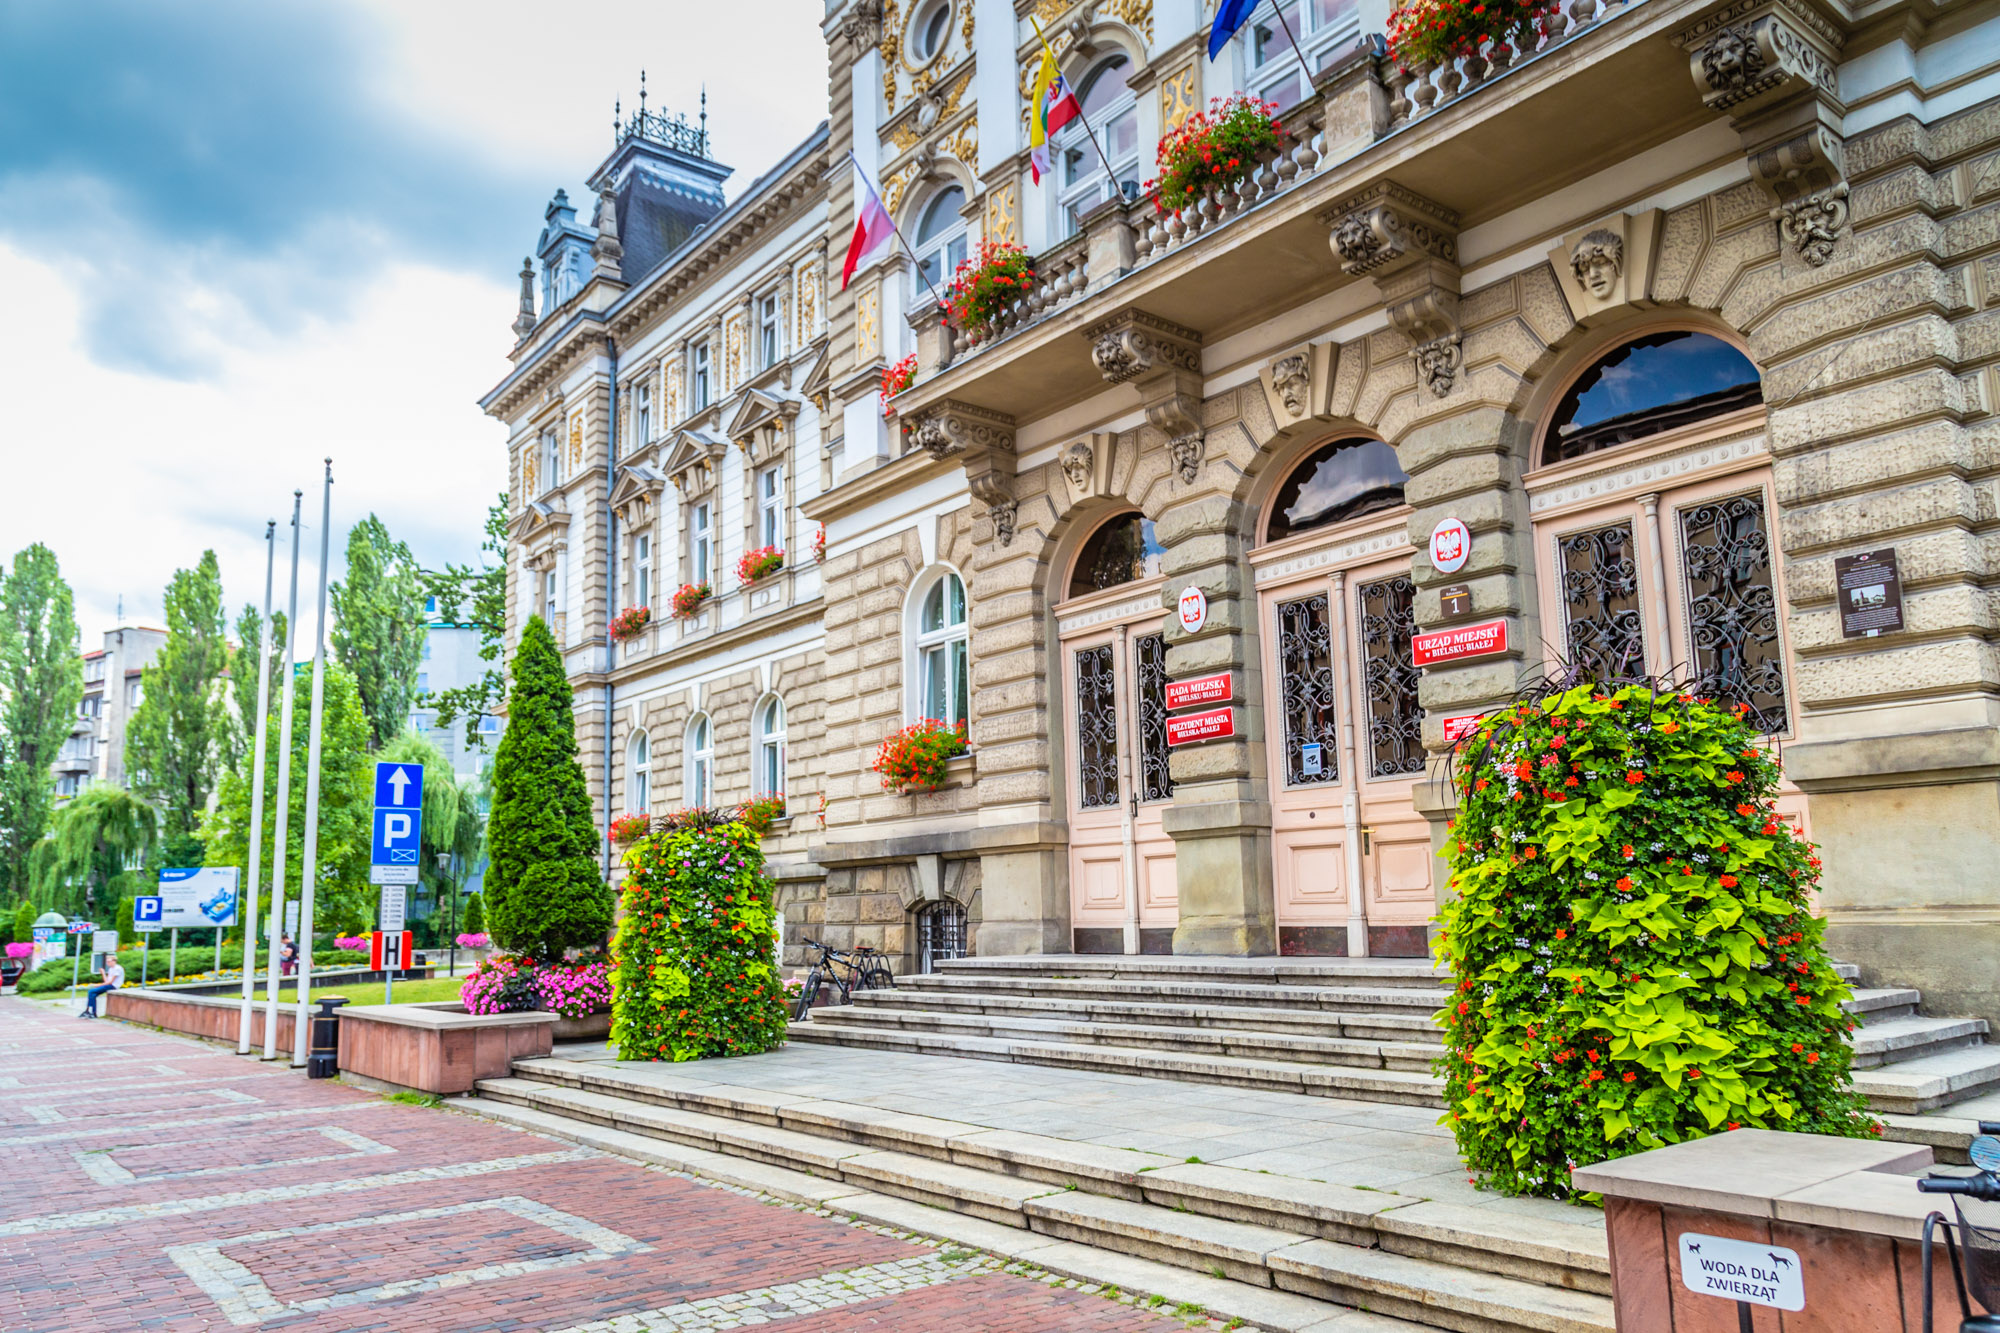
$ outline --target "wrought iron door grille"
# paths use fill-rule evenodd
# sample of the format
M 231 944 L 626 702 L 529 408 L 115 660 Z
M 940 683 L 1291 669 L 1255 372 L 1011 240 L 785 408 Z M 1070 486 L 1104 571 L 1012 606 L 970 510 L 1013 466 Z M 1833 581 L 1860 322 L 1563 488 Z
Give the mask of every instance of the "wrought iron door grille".
M 918 911 L 916 918 L 919 973 L 933 972 L 938 961 L 966 957 L 967 916 L 963 907 L 953 900 L 945 899 L 926 905 Z
M 1414 584 L 1409 576 L 1399 576 L 1358 586 L 1357 593 L 1372 777 L 1384 777 L 1423 772 L 1426 756 L 1422 741 L 1423 713 L 1418 701 L 1418 683 L 1422 673 L 1412 662 Z
M 1095 809 L 1114 806 L 1118 803 L 1118 760 L 1114 652 L 1110 643 L 1077 650 L 1074 655 L 1075 667 L 1080 809 Z
M 1788 726 L 1787 693 L 1765 513 L 1761 492 L 1694 504 L 1678 510 L 1692 671 L 1697 691 L 1721 700 L 1749 706 L 1749 719 L 1764 733 L 1782 732 Z
M 1336 736 L 1337 697 L 1329 628 L 1329 597 L 1323 593 L 1279 604 L 1276 609 L 1278 656 L 1284 726 L 1285 781 L 1287 786 L 1317 785 L 1337 781 Z M 1307 763 L 1305 746 L 1318 745 L 1318 765 Z
M 1566 619 L 1565 642 L 1568 661 L 1591 679 L 1609 682 L 1641 675 L 1646 671 L 1643 624 L 1632 525 L 1626 522 L 1557 538 L 1557 559 Z
M 1163 633 L 1139 636 L 1135 641 L 1137 664 L 1137 714 L 1140 750 L 1140 799 L 1145 802 L 1170 799 L 1173 791 L 1167 741 L 1167 711 L 1164 693 L 1167 676 L 1165 665 L 1165 643 Z

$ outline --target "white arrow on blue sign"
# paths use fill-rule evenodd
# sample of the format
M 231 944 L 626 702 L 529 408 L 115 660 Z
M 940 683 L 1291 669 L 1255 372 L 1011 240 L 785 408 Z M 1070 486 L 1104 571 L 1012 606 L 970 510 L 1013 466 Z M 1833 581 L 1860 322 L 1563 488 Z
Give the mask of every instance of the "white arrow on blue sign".
M 374 805 L 378 808 L 412 810 L 421 809 L 424 770 L 421 765 L 400 763 L 380 762 L 376 764 Z
M 372 881 L 377 882 L 416 882 L 420 857 L 423 769 L 421 765 L 383 762 L 376 765 L 374 814 L 371 853 Z

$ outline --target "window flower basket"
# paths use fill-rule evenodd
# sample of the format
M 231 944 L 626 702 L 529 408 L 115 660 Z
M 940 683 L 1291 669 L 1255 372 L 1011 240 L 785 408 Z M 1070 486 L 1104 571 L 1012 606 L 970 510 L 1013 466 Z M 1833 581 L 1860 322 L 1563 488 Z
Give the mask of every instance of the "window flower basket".
M 1029 293 L 1035 279 L 1028 255 L 1018 244 L 982 240 L 977 255 L 961 262 L 946 293 L 947 308 L 955 325 L 969 332 L 988 333 L 1003 313 Z
M 609 837 L 612 842 L 623 845 L 631 843 L 646 835 L 650 824 L 650 816 L 645 813 L 629 813 L 613 820 L 610 827 Z
M 892 417 L 896 412 L 891 399 L 911 386 L 915 379 L 917 367 L 917 357 L 913 352 L 886 368 L 883 373 L 878 396 L 881 404 L 882 414 L 885 419 Z
M 775 545 L 747 551 L 740 557 L 737 567 L 739 582 L 744 585 L 753 584 L 783 569 L 785 562 L 785 553 Z
M 743 803 L 738 809 L 736 816 L 737 820 L 760 834 L 766 832 L 775 820 L 784 816 L 786 809 L 785 797 L 781 795 L 768 795 L 753 798 Z
M 815 562 L 823 564 L 826 558 L 826 549 L 827 537 L 825 525 L 821 523 L 817 528 L 812 541 L 811 551 Z
M 1148 191 L 1158 188 L 1156 207 L 1162 213 L 1177 214 L 1209 195 L 1232 189 L 1254 171 L 1261 161 L 1282 149 L 1290 138 L 1276 117 L 1277 105 L 1241 94 L 1212 100 L 1208 112 L 1197 111 L 1159 142 L 1156 161 L 1160 175 L 1145 185 Z
M 1461 57 L 1475 56 L 1486 41 L 1501 45 L 1511 42 L 1516 51 L 1531 51 L 1559 6 L 1551 0 L 1405 0 L 1391 14 L 1387 37 L 1390 56 L 1406 72 L 1418 73 Z
M 651 622 L 652 612 L 650 607 L 637 606 L 624 609 L 611 621 L 610 632 L 613 639 L 619 642 L 626 642 L 639 636 Z
M 704 582 L 697 584 L 685 584 L 673 594 L 671 601 L 673 614 L 676 619 L 690 619 L 699 613 L 702 606 L 712 595 L 712 589 L 709 583 Z
M 934 790 L 945 782 L 947 760 L 969 752 L 965 723 L 951 725 L 935 719 L 923 719 L 893 733 L 882 741 L 872 768 L 881 776 L 884 788 L 905 794 L 912 790 L 923 791 Z

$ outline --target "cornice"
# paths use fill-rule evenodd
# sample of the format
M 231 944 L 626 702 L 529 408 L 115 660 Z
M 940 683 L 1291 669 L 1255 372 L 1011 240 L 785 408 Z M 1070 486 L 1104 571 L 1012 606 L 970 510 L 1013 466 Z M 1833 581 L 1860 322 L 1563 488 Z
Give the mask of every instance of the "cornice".
M 849 481 L 844 482 L 801 505 L 800 512 L 810 519 L 823 522 L 853 513 L 887 496 L 898 492 L 958 465 L 957 460 L 941 463 L 919 448 Z
M 780 610 L 757 616 L 714 633 L 685 641 L 670 648 L 618 666 L 610 674 L 610 678 L 621 686 L 646 675 L 675 667 L 820 618 L 824 609 L 824 597 L 816 596 Z

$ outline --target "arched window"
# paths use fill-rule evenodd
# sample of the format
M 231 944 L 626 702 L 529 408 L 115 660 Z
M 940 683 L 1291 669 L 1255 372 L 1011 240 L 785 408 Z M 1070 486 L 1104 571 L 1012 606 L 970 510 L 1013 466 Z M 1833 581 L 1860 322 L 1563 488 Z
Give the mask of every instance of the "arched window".
M 1392 447 L 1378 440 L 1351 440 L 1335 441 L 1319 447 L 1297 465 L 1278 492 L 1266 529 L 1265 542 L 1275 541 L 1312 529 L 1356 518 L 1403 504 L 1406 476 Z
M 965 957 L 967 953 L 967 915 L 963 906 L 951 899 L 947 898 L 923 905 L 916 913 L 917 939 L 917 970 L 921 973 L 933 972 L 938 961 Z
M 647 731 L 639 730 L 634 733 L 629 743 L 628 758 L 628 813 L 642 813 L 650 810 L 651 780 L 650 742 Z
M 1072 569 L 1067 596 L 1076 597 L 1161 574 L 1164 549 L 1157 539 L 1153 522 L 1136 512 L 1113 517 L 1096 530 L 1084 544 Z
M 1054 146 L 1061 235 L 1073 235 L 1078 229 L 1078 217 L 1119 192 L 1137 198 L 1141 173 L 1136 98 L 1126 83 L 1132 71 L 1128 59 L 1121 54 L 1108 57 L 1089 70 L 1075 86 L 1084 115 L 1058 132 Z M 1098 136 L 1095 146 L 1091 141 L 1091 132 Z
M 707 807 L 713 800 L 713 741 L 710 718 L 705 714 L 697 714 L 688 724 L 685 741 L 684 805 L 695 808 Z
M 1572 385 L 1559 404 L 1544 441 L 1541 462 L 1550 465 L 1755 405 L 1762 402 L 1759 372 L 1743 353 L 1714 335 L 1682 330 L 1651 334 L 1623 344 L 1596 362 Z
M 774 695 L 766 698 L 755 713 L 756 730 L 754 754 L 754 795 L 783 797 L 786 793 L 786 723 L 782 701 Z
M 933 718 L 952 725 L 968 720 L 968 684 L 967 611 L 964 584 L 954 572 L 943 568 L 917 584 L 913 590 L 914 617 L 911 632 L 913 697 L 911 704 L 913 718 Z
M 966 203 L 963 190 L 955 185 L 939 191 L 924 207 L 915 230 L 914 248 L 921 279 L 913 285 L 912 305 L 922 305 L 934 303 L 933 288 L 941 293 L 967 255 L 967 226 L 960 214 Z
M 952 9 L 951 0 L 935 0 L 921 10 L 910 29 L 911 58 L 918 64 L 927 63 L 940 53 L 948 39 Z
M 1302 77 L 1298 48 L 1302 47 L 1314 71 L 1323 70 L 1350 47 L 1359 30 L 1356 0 L 1283 0 L 1283 19 L 1271 2 L 1260 5 L 1238 39 L 1244 43 L 1246 86 L 1252 95 L 1288 109 L 1311 91 L 1311 78 Z

